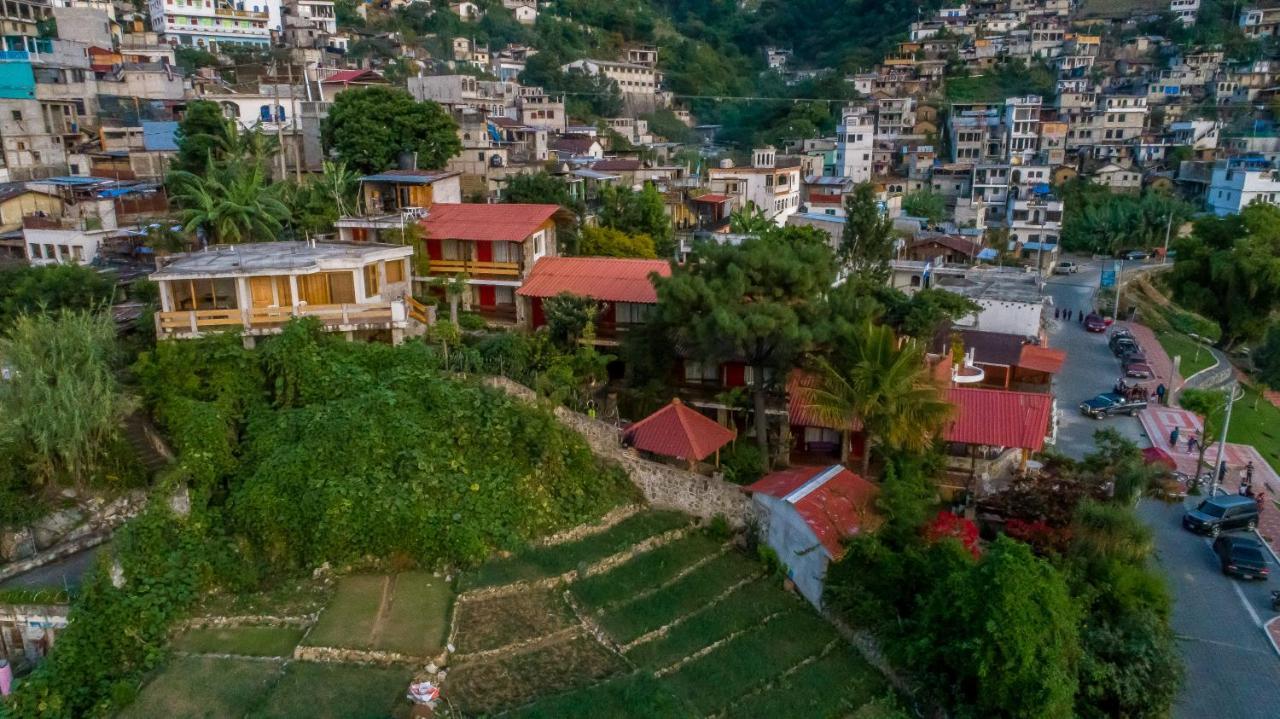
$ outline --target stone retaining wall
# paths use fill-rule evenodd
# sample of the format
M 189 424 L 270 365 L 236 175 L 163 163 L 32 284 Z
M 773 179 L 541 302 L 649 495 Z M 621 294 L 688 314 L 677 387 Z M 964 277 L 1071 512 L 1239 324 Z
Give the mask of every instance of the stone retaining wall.
M 619 431 L 609 424 L 558 405 L 553 412 L 559 421 L 582 436 L 597 456 L 614 462 L 621 466 L 652 507 L 675 510 L 706 519 L 722 514 L 733 526 L 742 527 L 750 521 L 753 504 L 738 485 L 639 457 L 636 453 L 622 446 Z M 532 390 L 505 377 L 486 378 L 487 384 L 523 401 L 534 402 L 538 399 Z

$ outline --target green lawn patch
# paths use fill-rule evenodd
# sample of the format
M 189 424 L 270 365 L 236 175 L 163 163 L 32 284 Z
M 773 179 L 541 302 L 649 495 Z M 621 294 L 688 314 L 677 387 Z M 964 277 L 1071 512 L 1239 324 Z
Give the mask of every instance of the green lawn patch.
M 768 680 L 774 678 L 803 660 L 819 653 L 824 646 L 836 637 L 834 630 L 812 612 L 797 611 L 776 619 L 723 645 L 665 678 L 672 690 L 704 714 L 717 712 Z
M 696 562 L 720 550 L 723 543 L 699 532 L 640 555 L 607 572 L 588 577 L 573 584 L 571 590 L 578 600 L 588 606 L 599 608 L 630 599 L 639 592 L 653 588 L 668 580 Z
M 425 657 L 435 656 L 443 650 L 448 631 L 448 617 L 453 598 L 451 583 L 428 572 L 407 572 L 395 576 L 390 605 L 380 627 L 375 645 L 378 650 L 397 652 L 412 656 Z
M 841 645 L 827 655 L 799 669 L 771 690 L 733 704 L 726 715 L 731 719 L 752 719 L 765 716 L 776 719 L 847 716 L 867 703 L 870 698 L 884 695 L 889 691 L 887 684 L 876 670 L 855 654 L 852 649 Z
M 466 715 L 482 715 L 518 706 L 536 698 L 585 687 L 627 668 L 622 659 L 588 635 L 580 634 L 541 648 L 501 658 L 458 663 L 451 668 L 443 690 L 453 704 Z
M 192 653 L 217 654 L 232 654 L 249 656 L 290 657 L 305 631 L 301 627 L 287 626 L 243 626 L 239 627 L 212 627 L 192 629 L 182 634 L 173 643 L 174 649 Z
M 199 657 L 178 657 L 144 687 L 135 702 L 119 714 L 120 719 L 153 719 L 157 717 L 185 717 L 211 719 L 244 717 L 257 703 L 280 669 L 282 663 L 274 661 L 230 659 Z
M 463 581 L 468 588 L 502 585 L 524 580 L 533 580 L 561 574 L 583 565 L 595 562 L 622 551 L 647 538 L 687 525 L 690 521 L 688 516 L 677 512 L 655 511 L 640 513 L 629 517 L 603 532 L 586 537 L 578 541 L 543 547 L 533 547 L 518 553 L 511 557 L 485 564 Z
M 455 614 L 457 650 L 460 655 L 490 650 L 547 635 L 576 624 L 576 618 L 560 592 L 552 589 L 539 589 L 461 602 Z
M 734 551 L 712 560 L 684 576 L 678 581 L 653 593 L 606 611 L 600 618 L 600 623 L 615 640 L 625 644 L 648 632 L 659 628 L 706 605 L 717 596 L 736 583 L 761 572 L 761 566 Z
M 284 582 L 266 591 L 242 594 L 230 593 L 218 593 L 202 601 L 198 614 L 205 616 L 243 616 L 247 615 L 302 616 L 313 614 L 321 610 L 328 601 L 332 593 L 332 587 L 320 580 L 308 578 Z
M 596 719 L 600 717 L 649 717 L 655 719 L 678 719 L 698 716 L 690 708 L 666 689 L 661 682 L 645 671 L 616 678 L 600 684 L 545 699 L 506 715 L 512 719 Z
M 1154 330 L 1155 335 L 1170 359 L 1180 356 L 1179 373 L 1184 379 L 1214 365 L 1215 357 L 1211 351 L 1185 334 L 1171 329 L 1165 330 Z
M 777 612 L 804 609 L 799 600 L 787 594 L 773 580 L 765 579 L 745 586 L 728 595 L 721 603 L 708 610 L 695 614 L 685 621 L 669 629 L 666 635 L 639 645 L 627 653 L 627 658 L 637 665 L 655 670 L 666 666 L 734 633 L 755 627 L 766 617 Z
M 408 701 L 403 699 L 413 672 L 409 669 L 301 662 L 293 662 L 286 669 L 283 676 L 260 709 L 247 715 L 255 719 L 295 719 L 302 716 L 311 719 L 385 719 L 393 715 L 398 705 L 407 705 Z M 209 682 L 216 683 L 220 678 L 212 677 Z
M 370 648 L 372 631 L 377 618 L 387 577 L 380 575 L 354 575 L 341 578 L 332 599 L 322 612 L 316 625 L 307 636 L 305 643 L 312 646 L 326 646 L 365 649 Z
M 1236 401 L 1233 408 L 1228 441 L 1243 444 L 1252 445 L 1276 471 L 1280 473 L 1280 410 L 1259 394 L 1257 389 L 1251 386 L 1246 388 L 1244 397 Z

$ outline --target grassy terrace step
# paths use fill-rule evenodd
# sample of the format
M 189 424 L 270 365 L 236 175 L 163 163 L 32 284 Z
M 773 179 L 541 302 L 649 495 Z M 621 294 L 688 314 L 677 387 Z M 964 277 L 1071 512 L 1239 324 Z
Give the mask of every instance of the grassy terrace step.
M 408 701 L 403 698 L 412 674 L 410 669 L 300 662 L 292 662 L 285 670 L 284 675 L 257 711 L 250 714 L 254 719 L 295 719 L 302 716 L 311 719 L 383 719 L 407 710 Z M 167 715 L 172 716 L 207 716 L 199 713 L 192 715 Z
M 626 654 L 635 665 L 656 670 L 671 665 L 680 659 L 730 635 L 757 626 L 766 617 L 780 611 L 805 609 L 800 601 L 782 591 L 774 580 L 765 579 L 747 585 L 731 593 L 718 605 L 695 614 L 670 629 L 666 635 L 638 645 Z
M 653 593 L 606 611 L 599 619 L 602 627 L 619 643 L 626 644 L 648 632 L 655 630 L 706 605 L 735 584 L 761 572 L 762 568 L 759 564 L 735 552 L 729 552 L 710 561 L 684 576 L 676 582 Z
M 239 627 L 211 627 L 188 630 L 175 640 L 173 648 L 179 651 L 207 654 L 230 654 L 248 656 L 279 657 L 290 657 L 305 631 L 300 627 L 288 626 L 243 626 Z
M 654 588 L 670 579 L 699 560 L 719 552 L 722 546 L 722 542 L 699 532 L 640 555 L 607 572 L 588 577 L 575 583 L 571 589 L 576 598 L 586 606 L 598 608 L 629 600 L 639 593 Z
M 273 661 L 228 659 L 197 657 L 177 657 L 172 660 L 164 670 L 146 685 L 136 701 L 117 715 L 121 719 L 150 719 L 156 717 L 243 717 L 255 706 L 280 669 L 282 663 Z
M 602 717 L 651 717 L 655 719 L 683 719 L 697 716 L 692 709 L 668 691 L 661 682 L 645 671 L 616 678 L 594 686 L 547 698 L 504 716 L 513 719 L 596 719 Z
M 508 558 L 488 563 L 462 580 L 463 588 L 470 589 L 502 585 L 524 580 L 534 580 L 557 575 L 575 569 L 581 564 L 590 564 L 623 551 L 648 538 L 689 524 L 692 520 L 686 515 L 674 512 L 657 511 L 641 513 L 631 516 L 605 531 L 574 542 L 542 547 L 531 547 Z
M 799 669 L 769 691 L 744 698 L 732 705 L 727 713 L 727 719 L 754 719 L 759 717 L 807 719 L 815 717 L 848 716 L 872 698 L 884 696 L 889 690 L 887 684 L 876 670 L 855 654 L 852 648 L 841 645 L 828 654 Z
M 664 678 L 670 688 L 704 714 L 714 713 L 734 702 L 753 689 L 784 672 L 803 660 L 819 653 L 836 635 L 833 629 L 812 612 L 797 611 L 778 618 L 719 647 Z
M 447 633 L 449 610 L 454 595 L 448 582 L 427 572 L 407 572 L 396 576 L 391 603 L 379 632 L 375 645 L 377 650 L 396 652 L 413 656 L 434 656 L 443 650 Z
M 520 705 L 532 698 L 582 688 L 626 669 L 624 661 L 587 634 L 580 635 L 535 650 L 516 653 L 506 657 L 463 663 L 450 669 L 445 690 L 450 700 L 466 716 L 483 715 Z
M 547 587 L 513 594 L 506 594 L 464 601 L 459 606 L 455 616 L 457 649 L 459 656 L 490 650 L 546 636 L 574 625 L 577 621 L 572 610 L 559 591 Z
M 370 638 L 379 613 L 386 577 L 382 575 L 354 575 L 341 578 L 332 599 L 322 612 L 316 625 L 306 637 L 305 644 L 312 646 L 332 646 L 365 649 L 370 648 Z

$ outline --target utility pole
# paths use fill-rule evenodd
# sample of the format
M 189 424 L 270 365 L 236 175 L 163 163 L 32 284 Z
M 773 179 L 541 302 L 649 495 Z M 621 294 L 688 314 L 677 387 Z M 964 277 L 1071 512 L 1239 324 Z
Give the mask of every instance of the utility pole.
M 290 117 L 294 125 L 294 132 L 291 132 L 291 141 L 294 149 L 295 179 L 300 184 L 302 180 L 301 173 L 301 155 L 299 130 L 301 126 L 296 102 L 297 98 L 293 83 L 292 62 L 287 65 L 288 71 L 288 77 L 290 101 Z
M 1170 212 L 1168 216 L 1165 239 L 1164 242 L 1164 252 L 1162 255 L 1162 265 L 1167 263 L 1167 255 L 1169 248 L 1172 218 L 1172 212 Z
M 1237 398 L 1238 385 L 1232 385 L 1229 393 L 1226 413 L 1224 423 L 1219 441 L 1219 446 L 1210 486 L 1209 498 L 1213 498 L 1216 492 L 1219 474 L 1221 470 L 1232 413 L 1234 402 Z M 1239 395 L 1243 398 L 1243 391 Z
M 1116 321 L 1120 320 L 1121 289 L 1122 285 L 1123 261 L 1117 261 L 1115 265 L 1116 269 L 1116 293 L 1114 315 Z
M 288 176 L 285 160 L 285 149 L 283 139 L 283 124 L 280 117 L 280 99 L 279 78 L 276 65 L 274 61 L 271 66 L 272 82 L 274 93 L 274 105 L 271 112 L 276 125 L 276 134 L 278 145 L 279 170 L 280 174 L 279 181 L 286 181 Z

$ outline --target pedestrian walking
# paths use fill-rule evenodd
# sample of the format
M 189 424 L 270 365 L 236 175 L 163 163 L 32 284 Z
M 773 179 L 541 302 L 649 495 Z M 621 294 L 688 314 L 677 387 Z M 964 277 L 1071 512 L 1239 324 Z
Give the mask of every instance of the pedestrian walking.
M 1083 324 L 1084 320 L 1084 314 L 1083 310 L 1079 310 L 1078 322 L 1082 324 Z
M 1180 427 L 1175 427 L 1171 432 L 1169 438 L 1169 447 L 1172 449 L 1176 449 L 1179 439 L 1180 431 Z
M 1197 438 L 1194 436 L 1190 436 L 1187 440 L 1187 450 L 1189 454 L 1194 453 L 1196 449 L 1198 442 Z
M 1160 383 L 1156 389 L 1157 403 L 1161 405 L 1165 404 L 1165 398 L 1167 391 L 1167 389 L 1163 383 Z
M 1224 484 L 1228 469 L 1228 464 L 1224 461 L 1219 464 L 1218 469 L 1218 484 Z
M 1061 319 L 1060 318 L 1061 312 L 1061 308 L 1059 308 L 1055 307 L 1055 320 Z
M 1257 504 L 1259 513 L 1260 514 L 1262 513 L 1265 507 L 1265 491 L 1259 490 L 1255 495 L 1255 500 Z
M 1245 469 L 1245 479 L 1247 483 L 1251 485 L 1253 480 L 1254 474 L 1254 465 L 1252 461 L 1249 461 Z

